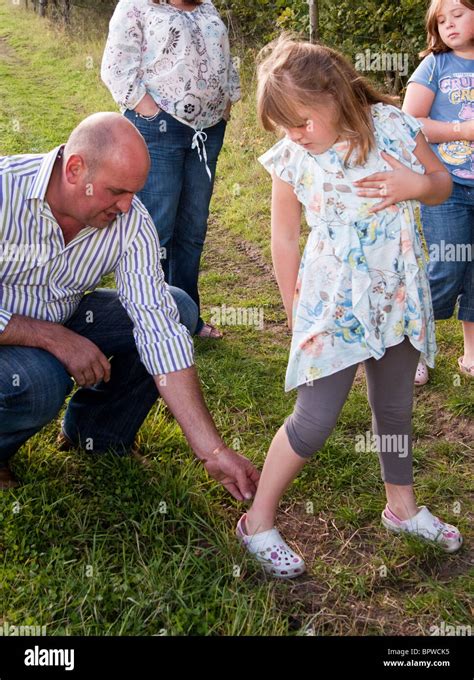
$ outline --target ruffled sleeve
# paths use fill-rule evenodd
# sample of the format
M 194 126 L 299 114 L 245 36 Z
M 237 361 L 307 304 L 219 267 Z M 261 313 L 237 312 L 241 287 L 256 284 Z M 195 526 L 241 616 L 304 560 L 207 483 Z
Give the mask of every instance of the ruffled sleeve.
M 305 151 L 286 138 L 283 138 L 261 156 L 257 159 L 270 174 L 273 172 L 281 179 L 289 184 L 296 190 L 301 179 L 304 169 Z
M 422 124 L 414 117 L 390 105 L 378 104 L 373 107 L 373 115 L 377 142 L 377 146 L 388 153 L 393 155 L 406 165 L 412 169 L 419 172 L 423 172 L 423 168 L 416 157 L 413 152 L 417 144 L 416 137 L 423 128 Z

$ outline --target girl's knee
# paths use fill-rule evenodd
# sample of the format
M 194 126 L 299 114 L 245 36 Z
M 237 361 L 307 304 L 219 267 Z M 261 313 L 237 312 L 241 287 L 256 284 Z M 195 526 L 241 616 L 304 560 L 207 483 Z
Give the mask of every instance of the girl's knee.
M 284 422 L 285 431 L 289 441 L 290 445 L 297 455 L 308 460 L 316 451 L 320 450 L 331 433 L 333 428 L 322 426 L 314 421 L 309 424 L 307 420 L 303 421 L 294 411 Z

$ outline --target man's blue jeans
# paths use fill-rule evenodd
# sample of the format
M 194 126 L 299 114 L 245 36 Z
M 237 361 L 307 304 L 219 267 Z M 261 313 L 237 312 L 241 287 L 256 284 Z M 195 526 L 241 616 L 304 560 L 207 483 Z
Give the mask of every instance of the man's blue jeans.
M 207 230 L 207 225 L 218 157 L 222 147 L 227 123 L 223 120 L 213 126 L 205 129 L 207 160 L 212 180 L 208 176 L 204 161 L 199 159 L 198 149 L 191 147 L 195 130 L 162 111 L 150 120 L 140 116 L 133 111 L 127 110 L 124 115 L 134 124 L 146 141 L 151 159 L 151 167 L 145 186 L 138 196 L 149 212 L 157 229 L 161 246 L 164 250 L 161 262 L 166 282 L 187 292 L 200 308 L 198 285 L 199 266 Z M 203 321 L 199 318 L 196 333 L 202 329 Z M 198 143 L 202 155 L 202 142 Z
M 133 324 L 113 289 L 98 289 L 84 297 L 74 314 L 64 326 L 94 342 L 111 362 L 111 377 L 109 383 L 101 382 L 91 388 L 79 388 L 70 399 L 65 415 L 64 431 L 73 442 L 98 453 L 112 450 L 118 453 L 128 452 L 142 423 L 159 395 L 155 382 L 140 360 L 133 335 Z M 41 349 L 19 346 L 0 346 L 0 466 L 5 463 L 26 441 L 56 417 L 73 385 L 73 381 L 61 363 L 50 353 Z M 193 334 L 198 320 L 197 307 L 188 295 L 181 290 L 169 287 L 178 308 L 181 322 Z M 93 324 L 87 321 L 93 317 Z

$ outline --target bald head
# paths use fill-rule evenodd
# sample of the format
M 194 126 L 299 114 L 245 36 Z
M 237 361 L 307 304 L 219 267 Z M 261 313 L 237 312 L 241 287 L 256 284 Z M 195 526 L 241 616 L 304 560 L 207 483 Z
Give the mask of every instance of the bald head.
M 64 153 L 66 159 L 73 154 L 81 156 L 87 168 L 90 178 L 104 164 L 115 167 L 119 165 L 130 168 L 132 172 L 140 173 L 144 172 L 148 173 L 150 162 L 149 154 L 145 141 L 133 124 L 120 114 L 112 112 L 100 112 L 91 115 L 83 120 L 72 132 L 66 144 Z
M 54 214 L 62 217 L 64 229 L 68 221 L 76 230 L 86 225 L 97 228 L 105 228 L 114 222 L 118 215 L 127 213 L 131 208 L 135 194 L 142 190 L 145 185 L 150 167 L 150 158 L 145 141 L 134 125 L 118 113 L 104 112 L 91 115 L 81 122 L 72 132 L 65 146 L 63 155 L 58 155 L 49 183 L 47 193 L 48 202 Z

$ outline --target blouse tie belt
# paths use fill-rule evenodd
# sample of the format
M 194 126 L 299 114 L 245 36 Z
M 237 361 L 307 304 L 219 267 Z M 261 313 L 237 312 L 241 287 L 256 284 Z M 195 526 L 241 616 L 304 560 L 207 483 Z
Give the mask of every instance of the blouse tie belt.
M 210 180 L 212 183 L 212 176 L 207 161 L 207 153 L 205 145 L 207 138 L 207 134 L 202 130 L 197 130 L 193 136 L 191 148 L 194 149 L 196 148 L 198 152 L 200 161 L 204 160 L 206 170 Z M 202 147 L 202 156 L 199 145 L 199 141 L 201 141 Z

